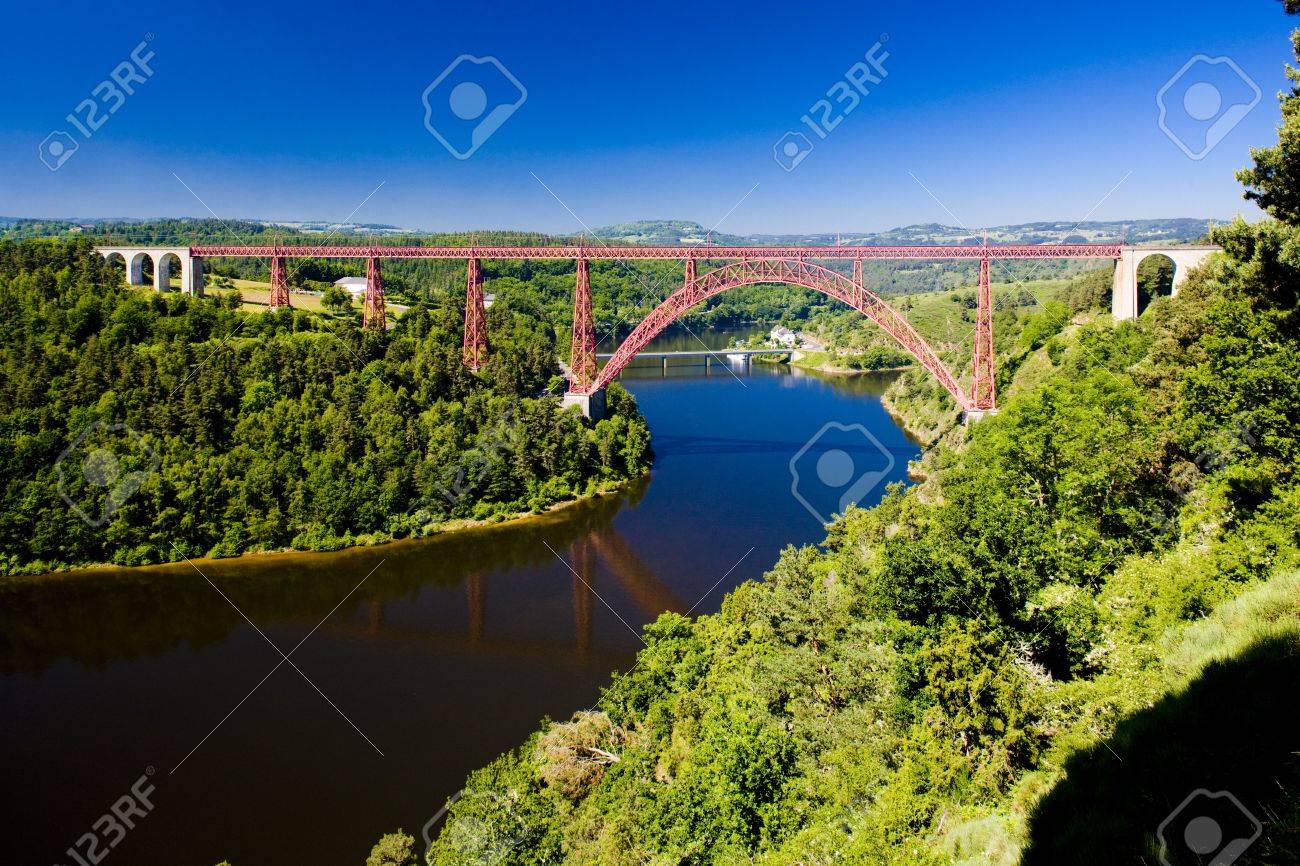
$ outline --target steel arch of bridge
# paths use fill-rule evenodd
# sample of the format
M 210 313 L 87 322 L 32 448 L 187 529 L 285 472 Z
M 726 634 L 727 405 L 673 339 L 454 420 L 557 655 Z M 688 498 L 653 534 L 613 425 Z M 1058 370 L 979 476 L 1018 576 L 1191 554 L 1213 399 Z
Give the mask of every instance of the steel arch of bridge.
M 660 333 L 693 306 L 730 289 L 758 283 L 786 283 L 815 290 L 857 309 L 881 327 L 933 375 L 963 410 L 970 408 L 971 400 L 961 389 L 955 377 L 926 342 L 899 312 L 862 284 L 860 268 L 855 268 L 855 280 L 827 268 L 798 259 L 756 259 L 733 262 L 699 276 L 694 276 L 693 260 L 689 260 L 686 283 L 657 306 L 622 342 L 596 378 L 575 392 L 590 394 L 606 386 Z

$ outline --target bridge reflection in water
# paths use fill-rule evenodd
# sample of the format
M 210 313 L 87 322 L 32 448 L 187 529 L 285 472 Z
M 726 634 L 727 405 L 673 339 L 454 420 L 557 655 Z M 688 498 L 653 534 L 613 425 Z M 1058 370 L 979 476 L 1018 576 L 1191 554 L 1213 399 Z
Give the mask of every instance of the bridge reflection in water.
M 385 610 L 386 600 L 370 598 L 365 609 L 349 619 L 327 621 L 318 631 L 373 642 L 391 643 L 442 651 L 468 651 L 505 660 L 525 658 L 584 662 L 596 660 L 617 666 L 626 656 L 625 648 L 593 646 L 593 609 L 606 604 L 600 594 L 598 559 L 623 591 L 622 595 L 635 601 L 642 620 L 652 620 L 665 610 L 684 613 L 689 609 L 646 565 L 623 537 L 611 524 L 593 529 L 571 543 L 565 552 L 571 573 L 568 580 L 573 610 L 572 631 L 566 634 L 557 630 L 550 638 L 528 638 L 489 626 L 489 573 L 479 570 L 466 575 L 463 581 L 466 611 L 466 627 L 446 629 L 423 624 L 402 624 L 390 622 Z M 501 592 L 510 593 L 509 578 L 500 581 Z M 315 623 L 303 618 L 299 623 L 310 629 Z M 609 613 L 611 618 L 629 615 L 616 610 Z
M 401 646 L 441 653 L 467 653 L 505 660 L 524 658 L 558 664 L 601 662 L 607 667 L 625 663 L 638 643 L 625 624 L 635 629 L 664 611 L 685 612 L 689 607 L 646 563 L 612 524 L 616 512 L 639 501 L 649 480 L 642 480 L 622 492 L 521 521 L 473 529 L 416 541 L 323 554 L 291 553 L 140 568 L 94 569 L 0 583 L 0 673 L 35 673 L 65 659 L 96 667 L 185 647 L 198 648 L 222 643 L 245 621 L 215 590 L 209 579 L 259 627 L 304 635 L 320 623 L 315 641 L 328 634 L 351 642 Z M 572 601 L 556 606 L 564 594 Z

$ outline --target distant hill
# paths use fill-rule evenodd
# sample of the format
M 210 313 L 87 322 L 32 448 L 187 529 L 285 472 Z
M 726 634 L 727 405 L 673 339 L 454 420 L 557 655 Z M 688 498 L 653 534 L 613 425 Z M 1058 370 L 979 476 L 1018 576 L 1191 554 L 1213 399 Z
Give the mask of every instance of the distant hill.
M 755 245 L 760 243 L 749 238 L 715 231 L 711 233 L 699 223 L 676 220 L 643 220 L 614 225 L 596 229 L 593 233 L 601 239 L 641 245 L 694 245 L 708 242 L 717 245 Z
M 380 238 L 427 243 L 577 243 L 578 236 L 553 238 L 539 233 L 500 231 L 434 233 L 381 224 L 330 224 L 312 221 L 225 220 L 185 218 L 132 219 L 86 218 L 54 218 L 38 219 L 0 216 L 0 237 L 12 238 L 88 234 L 145 243 L 175 243 L 238 239 L 248 242 L 276 237 L 287 239 L 326 235 L 342 239 Z M 936 223 L 906 226 L 868 233 L 757 234 L 739 235 L 708 230 L 697 222 L 677 220 L 641 220 L 595 229 L 595 238 L 614 244 L 751 246 L 756 245 L 814 246 L 823 245 L 865 246 L 949 244 L 978 245 L 984 234 Z M 990 244 L 1029 244 L 1118 242 L 1137 243 L 1189 243 L 1205 238 L 1209 220 L 1194 218 L 1075 222 L 1038 222 L 992 227 L 986 231 Z
M 672 220 L 645 220 L 612 225 L 595 230 L 595 236 L 606 240 L 649 245 L 703 244 L 707 240 L 716 245 L 778 245 L 801 246 L 833 245 L 860 246 L 944 244 L 975 245 L 983 241 L 984 233 L 935 223 L 905 226 L 872 233 L 761 234 L 739 235 L 708 231 L 697 222 Z M 1197 218 L 1073 222 L 1069 221 L 1027 223 L 992 227 L 987 230 L 988 243 L 997 244 L 1099 243 L 1108 242 L 1145 243 L 1189 243 L 1205 237 L 1210 220 Z

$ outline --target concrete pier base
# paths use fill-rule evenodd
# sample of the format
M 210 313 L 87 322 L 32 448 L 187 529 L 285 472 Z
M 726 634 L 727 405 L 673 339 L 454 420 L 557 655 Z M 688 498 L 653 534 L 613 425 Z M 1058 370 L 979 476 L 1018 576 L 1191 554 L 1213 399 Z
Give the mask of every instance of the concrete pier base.
M 966 410 L 963 414 L 963 422 L 968 425 L 981 420 L 985 417 L 998 414 L 998 409 L 994 408 L 992 409 L 972 409 Z
M 599 421 L 605 417 L 606 407 L 606 392 L 603 388 L 589 395 L 570 392 L 566 392 L 561 399 L 561 409 L 571 406 L 578 406 L 584 416 L 594 421 Z

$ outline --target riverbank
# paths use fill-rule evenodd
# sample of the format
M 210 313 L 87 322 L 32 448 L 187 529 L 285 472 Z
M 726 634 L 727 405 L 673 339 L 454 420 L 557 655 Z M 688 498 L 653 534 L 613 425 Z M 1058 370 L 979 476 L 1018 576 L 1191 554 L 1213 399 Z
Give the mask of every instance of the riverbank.
M 789 363 L 793 366 L 835 374 L 848 374 L 900 372 L 911 368 L 915 365 L 909 362 L 889 364 L 881 366 L 860 366 L 856 367 L 844 362 L 843 357 L 854 358 L 859 357 L 854 355 L 844 356 L 832 356 L 831 352 L 814 350 L 794 350 L 791 355 Z
M 417 534 L 393 536 L 381 531 L 335 537 L 338 545 L 327 543 L 311 547 L 284 546 L 265 550 L 250 550 L 227 556 L 213 556 L 187 557 L 139 565 L 125 565 L 105 562 L 72 564 L 56 568 L 30 571 L 17 570 L 0 577 L 0 582 L 12 579 L 35 579 L 68 575 L 73 573 L 125 569 L 136 571 L 165 570 L 179 565 L 269 559 L 299 555 L 347 553 L 386 546 L 420 542 L 456 534 L 466 534 L 489 527 L 517 525 L 530 522 L 623 492 L 635 485 L 645 482 L 651 472 L 647 470 L 630 478 L 603 483 L 591 492 L 557 502 L 541 510 L 511 512 L 480 519 L 458 519 L 432 524 Z

